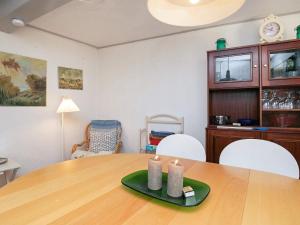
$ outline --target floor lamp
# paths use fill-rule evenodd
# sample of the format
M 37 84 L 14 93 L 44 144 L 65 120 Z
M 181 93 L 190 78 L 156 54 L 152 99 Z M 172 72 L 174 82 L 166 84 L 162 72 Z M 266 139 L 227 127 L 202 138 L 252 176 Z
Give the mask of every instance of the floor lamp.
M 61 113 L 61 145 L 62 161 L 64 161 L 64 154 L 65 149 L 64 136 L 64 113 L 72 112 L 76 112 L 81 110 L 78 107 L 71 98 L 65 97 L 63 97 L 61 102 L 57 110 L 57 113 Z

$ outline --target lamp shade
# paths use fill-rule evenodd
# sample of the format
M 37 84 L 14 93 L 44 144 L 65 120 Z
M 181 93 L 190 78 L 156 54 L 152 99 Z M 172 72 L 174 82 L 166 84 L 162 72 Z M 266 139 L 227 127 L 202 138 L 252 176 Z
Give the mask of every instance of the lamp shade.
M 63 98 L 57 110 L 57 114 L 58 113 L 73 112 L 80 111 L 80 109 L 78 107 L 71 98 L 63 97 Z
M 239 9 L 245 2 L 245 0 L 148 0 L 148 9 L 152 16 L 164 23 L 172 25 L 181 26 L 196 26 L 208 24 L 221 20 L 231 15 Z

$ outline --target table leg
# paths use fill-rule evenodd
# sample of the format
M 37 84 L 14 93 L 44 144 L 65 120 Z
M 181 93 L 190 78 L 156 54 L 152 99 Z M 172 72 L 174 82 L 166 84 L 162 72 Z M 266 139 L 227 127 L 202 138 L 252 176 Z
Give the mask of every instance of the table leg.
M 7 184 L 15 179 L 16 174 L 19 168 L 16 168 L 12 170 L 12 173 L 9 178 L 8 172 L 9 174 L 9 171 L 5 171 L 4 174 L 6 182 L 6 184 Z
M 7 175 L 8 171 L 4 171 L 4 175 L 6 184 L 10 183 L 9 182 L 8 173 Z
M 11 176 L 10 181 L 13 181 L 15 178 L 17 172 L 19 168 L 15 168 L 15 170 L 14 168 Z

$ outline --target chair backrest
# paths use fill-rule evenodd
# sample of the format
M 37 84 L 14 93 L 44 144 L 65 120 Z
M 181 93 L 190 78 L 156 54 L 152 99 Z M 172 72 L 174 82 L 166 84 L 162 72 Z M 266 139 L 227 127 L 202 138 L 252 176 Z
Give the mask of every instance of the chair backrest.
M 158 145 L 156 151 L 158 155 L 164 155 L 178 157 L 194 160 L 202 161 L 206 161 L 206 156 L 205 151 L 202 145 L 198 140 L 191 136 L 183 134 L 175 134 L 173 135 L 167 136 L 166 138 L 162 139 L 160 143 Z
M 223 150 L 220 156 L 220 164 L 246 168 L 268 172 L 274 173 L 287 176 L 294 178 L 299 178 L 299 168 L 297 162 L 290 152 L 281 146 L 275 143 L 268 141 L 257 139 L 242 139 L 234 142 L 226 146 Z

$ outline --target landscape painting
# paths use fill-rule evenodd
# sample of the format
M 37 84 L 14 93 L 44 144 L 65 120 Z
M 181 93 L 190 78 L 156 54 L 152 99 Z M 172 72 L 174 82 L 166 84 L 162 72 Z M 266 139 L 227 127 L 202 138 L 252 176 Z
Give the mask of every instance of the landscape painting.
M 83 90 L 83 71 L 79 69 L 75 69 L 63 67 L 58 67 L 59 84 L 59 88 L 62 89 L 68 89 Z
M 3 52 L 0 52 L 0 106 L 46 106 L 46 84 L 47 62 L 44 60 L 36 59 L 19 55 L 12 54 Z

